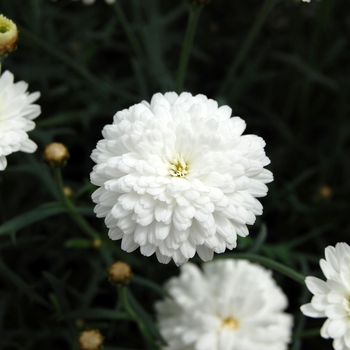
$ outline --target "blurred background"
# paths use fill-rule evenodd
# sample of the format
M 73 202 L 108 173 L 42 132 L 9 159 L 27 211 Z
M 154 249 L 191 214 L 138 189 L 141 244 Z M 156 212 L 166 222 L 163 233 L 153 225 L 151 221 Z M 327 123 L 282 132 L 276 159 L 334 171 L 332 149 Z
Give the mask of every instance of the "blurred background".
M 120 0 L 114 6 L 99 0 L 89 7 L 80 1 L 60 0 L 0 0 L 0 12 L 15 22 L 21 31 L 17 50 L 4 59 L 2 71 L 10 70 L 17 80 L 29 82 L 29 92 L 40 91 L 42 112 L 36 121 L 37 127 L 29 136 L 39 145 L 36 154 L 15 153 L 8 157 L 9 166 L 0 175 L 0 350 L 78 349 L 78 333 L 87 328 L 99 328 L 105 339 L 105 350 L 144 349 L 135 323 L 117 318 L 118 300 L 115 288 L 108 283 L 106 272 L 109 265 L 119 259 L 131 264 L 135 277 L 130 288 L 147 323 L 154 321 L 153 301 L 163 297 L 160 287 L 170 276 L 178 275 L 178 268 L 172 263 L 161 266 L 154 257 L 146 258 L 136 251 L 130 255 L 120 250 L 120 242 L 110 242 L 102 219 L 95 219 L 91 197 L 94 188 L 88 179 L 93 165 L 90 155 L 101 135 L 102 126 L 112 123 L 114 113 L 143 100 L 149 100 L 154 93 L 174 90 L 177 68 L 188 19 L 188 4 L 181 0 Z M 213 0 L 201 11 L 183 90 L 195 94 L 201 93 L 231 107 L 234 113 L 247 121 L 247 132 L 263 136 L 275 179 L 269 186 L 268 196 L 262 199 L 264 213 L 250 229 L 249 237 L 239 240 L 237 251 L 257 253 L 283 263 L 306 275 L 321 276 L 318 264 L 326 246 L 349 241 L 350 233 L 350 117 L 350 6 L 347 0 L 313 0 L 309 3 L 292 0 Z M 89 222 L 101 235 L 100 240 L 91 240 L 75 225 L 67 214 L 54 210 L 51 204 L 59 199 L 52 174 L 41 158 L 44 147 L 52 141 L 62 142 L 69 148 L 70 158 L 63 172 L 64 185 L 71 190 L 71 199 Z M 289 311 L 295 315 L 294 339 L 289 349 L 332 349 L 331 342 L 320 338 L 319 333 L 323 320 L 304 319 L 298 307 L 310 299 L 309 291 L 275 272 L 276 279 L 290 299 Z M 251 47 L 247 43 L 252 27 L 255 34 Z

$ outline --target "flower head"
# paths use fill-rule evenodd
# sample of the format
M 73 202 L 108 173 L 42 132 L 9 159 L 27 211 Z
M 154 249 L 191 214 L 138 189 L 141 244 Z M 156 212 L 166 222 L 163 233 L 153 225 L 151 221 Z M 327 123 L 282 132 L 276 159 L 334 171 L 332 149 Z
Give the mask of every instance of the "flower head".
M 108 270 L 108 275 L 109 281 L 113 284 L 117 285 L 122 284 L 127 284 L 129 283 L 132 276 L 132 271 L 130 265 L 126 263 L 121 261 L 117 261 L 110 266 Z
M 177 265 L 183 264 L 197 252 L 204 261 L 211 260 L 214 252 L 221 253 L 236 246 L 237 235 L 244 236 L 248 235 L 246 224 L 254 224 L 255 216 L 262 214 L 262 206 L 256 198 L 265 196 L 267 192 L 267 183 L 273 180 L 272 173 L 263 167 L 270 162 L 264 151 L 265 142 L 256 135 L 242 135 L 246 123 L 238 117 L 231 118 L 231 108 L 224 106 L 218 107 L 217 102 L 202 95 L 193 96 L 189 93 L 178 94 L 170 92 L 163 95 L 159 93 L 153 96 L 150 103 L 144 101 L 116 114 L 112 125 L 107 125 L 103 130 L 104 139 L 100 140 L 91 157 L 96 163 L 91 174 L 91 182 L 99 187 L 91 197 L 96 204 L 95 211 L 98 217 L 104 217 L 112 240 L 122 239 L 121 248 L 129 253 L 139 247 L 143 255 L 150 256 L 155 252 L 160 263 L 168 263 L 172 258 Z
M 44 150 L 43 156 L 46 163 L 53 168 L 57 168 L 64 167 L 67 163 L 67 161 L 69 157 L 69 152 L 67 148 L 64 144 L 56 142 L 54 142 L 47 145 Z
M 328 317 L 324 323 L 321 330 L 321 336 L 326 339 L 330 338 L 334 339 L 333 344 L 334 349 L 339 350 L 350 350 L 350 248 L 348 244 L 344 243 L 337 243 L 335 247 L 329 245 L 325 250 L 325 259 L 320 259 L 320 266 L 322 271 L 326 278 L 326 282 L 320 279 L 312 276 L 307 277 L 305 282 L 310 292 L 314 295 L 310 303 L 303 305 L 301 308 L 302 313 L 310 317 L 317 318 Z
M 0 170 L 4 170 L 7 165 L 6 155 L 19 151 L 30 153 L 34 152 L 38 146 L 29 138 L 27 132 L 35 128 L 35 124 L 33 121 L 41 112 L 40 106 L 32 103 L 39 98 L 40 92 L 30 93 L 27 92 L 28 84 L 22 81 L 15 83 L 13 74 L 6 70 L 0 77 Z
M 12 21 L 4 16 L 5 15 L 0 14 L 0 56 L 3 56 L 12 51 L 16 48 L 16 45 L 18 37 L 18 30 L 16 24 Z
M 79 346 L 80 350 L 100 350 L 103 344 L 103 338 L 99 330 L 89 329 L 91 330 L 86 330 L 81 333 L 79 339 Z
M 287 307 L 287 298 L 276 284 L 269 271 L 260 266 L 244 260 L 216 260 L 205 264 L 202 271 L 194 264 L 188 263 L 181 267 L 180 276 L 171 278 L 166 285 L 166 289 L 172 298 L 156 303 L 157 317 L 160 331 L 168 344 L 163 350 L 177 350 L 181 349 L 192 350 L 285 350 L 289 341 L 292 323 L 292 317 L 282 311 Z

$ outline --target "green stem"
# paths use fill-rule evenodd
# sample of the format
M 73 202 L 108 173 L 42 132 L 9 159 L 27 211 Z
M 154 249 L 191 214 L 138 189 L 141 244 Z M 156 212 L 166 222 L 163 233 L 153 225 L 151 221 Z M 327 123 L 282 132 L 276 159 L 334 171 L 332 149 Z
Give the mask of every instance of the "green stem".
M 229 87 L 234 77 L 236 72 L 241 65 L 250 49 L 258 34 L 267 17 L 274 5 L 276 0 L 266 0 L 258 15 L 243 45 L 233 61 L 229 69 L 225 79 L 218 94 L 221 97 Z
M 62 53 L 62 50 L 58 50 L 54 47 L 48 44 L 43 40 L 28 30 L 23 27 L 20 28 L 21 35 L 25 37 L 33 43 L 66 65 L 92 84 L 94 85 L 99 93 L 104 96 L 109 93 L 114 94 L 127 99 L 133 100 L 136 98 L 132 94 L 126 93 L 124 90 L 118 89 L 114 86 L 113 87 L 106 83 L 102 83 L 98 80 L 87 70 L 82 66 L 76 63 L 68 56 Z
M 82 216 L 78 213 L 76 208 L 66 195 L 64 193 L 64 189 L 61 172 L 61 168 L 56 168 L 52 171 L 54 171 L 54 175 L 60 199 L 66 208 L 68 213 L 74 222 L 89 236 L 93 239 L 99 238 L 100 236 L 98 232 L 94 230 Z
M 294 337 L 297 338 L 306 338 L 318 336 L 320 335 L 320 328 L 316 328 L 308 330 L 307 330 L 300 332 L 295 333 Z
M 140 57 L 143 55 L 141 46 L 129 23 L 122 8 L 117 0 L 114 4 L 114 9 L 121 24 L 125 32 L 136 55 Z
M 228 254 L 221 257 L 219 255 L 218 258 L 227 258 L 242 259 L 246 259 L 250 261 L 259 263 L 280 273 L 290 278 L 303 285 L 305 285 L 305 276 L 297 272 L 291 268 L 273 260 L 265 257 L 254 254 L 248 253 L 235 253 L 231 254 Z
M 186 32 L 182 48 L 182 50 L 178 67 L 177 74 L 175 89 L 176 93 L 181 93 L 183 89 L 183 85 L 187 68 L 190 51 L 192 46 L 193 40 L 197 25 L 200 13 L 203 5 L 199 6 L 190 6 L 190 11 L 188 23 Z
M 133 309 L 130 304 L 127 298 L 126 291 L 127 286 L 121 285 L 119 284 L 117 287 L 119 299 L 124 309 L 127 313 L 137 324 L 143 337 L 148 349 L 152 349 L 152 344 L 154 344 L 152 336 L 149 333 L 146 326 L 145 325 L 142 320 L 138 315 Z

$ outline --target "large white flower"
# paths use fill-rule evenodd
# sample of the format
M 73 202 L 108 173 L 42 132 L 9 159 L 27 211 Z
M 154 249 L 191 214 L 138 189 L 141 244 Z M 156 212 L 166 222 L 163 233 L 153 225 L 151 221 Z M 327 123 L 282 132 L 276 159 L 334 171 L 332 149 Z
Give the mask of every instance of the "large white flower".
M 221 253 L 236 246 L 237 235 L 244 236 L 248 235 L 246 224 L 254 224 L 255 216 L 262 214 L 262 204 L 254 197 L 264 197 L 268 191 L 265 184 L 273 180 L 272 173 L 262 167 L 270 163 L 264 152 L 265 141 L 254 135 L 241 135 L 247 124 L 238 117 L 231 118 L 231 108 L 224 106 L 218 107 L 217 102 L 202 95 L 193 96 L 189 93 L 178 94 L 170 92 L 163 95 L 159 93 L 153 96 L 150 103 L 144 101 L 116 114 L 112 125 L 107 125 L 103 130 L 104 139 L 100 140 L 91 157 L 96 163 L 91 174 L 91 183 L 101 187 L 93 193 L 93 200 L 96 204 L 95 211 L 98 217 L 104 217 L 112 240 L 122 239 L 122 248 L 129 253 L 139 247 L 143 255 L 149 256 L 156 252 L 159 262 L 168 263 L 172 257 L 177 265 L 184 263 L 197 252 L 204 261 L 211 260 L 214 252 Z
M 289 341 L 292 324 L 292 317 L 282 311 L 287 307 L 287 298 L 276 284 L 269 271 L 260 266 L 244 260 L 219 260 L 204 264 L 203 272 L 194 264 L 188 263 L 181 267 L 180 276 L 171 278 L 165 286 L 171 297 L 155 304 L 160 331 L 168 344 L 163 350 L 285 350 Z
M 26 82 L 22 81 L 15 83 L 13 74 L 6 70 L 0 77 L 0 170 L 4 170 L 7 165 L 6 155 L 19 151 L 30 153 L 34 152 L 38 147 L 33 141 L 29 139 L 27 132 L 35 128 L 35 124 L 32 120 L 41 114 L 41 109 L 39 105 L 33 104 L 40 96 L 39 92 L 29 94 L 27 91 L 28 85 Z
M 337 350 L 350 350 L 350 247 L 345 243 L 337 243 L 335 247 L 329 245 L 325 250 L 325 259 L 320 259 L 320 266 L 326 278 L 326 282 L 320 279 L 312 276 L 306 278 L 305 283 L 312 294 L 314 294 L 310 303 L 302 306 L 301 311 L 307 316 L 317 318 L 328 317 L 324 323 L 321 330 L 321 336 L 326 339 L 333 338 L 333 347 Z

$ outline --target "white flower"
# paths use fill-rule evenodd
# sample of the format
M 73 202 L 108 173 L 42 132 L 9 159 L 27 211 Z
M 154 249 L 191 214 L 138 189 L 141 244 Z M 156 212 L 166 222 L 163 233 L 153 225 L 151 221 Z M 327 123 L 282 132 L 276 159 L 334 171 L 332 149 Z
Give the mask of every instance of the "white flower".
M 255 216 L 262 214 L 262 204 L 254 197 L 264 197 L 268 191 L 265 184 L 273 180 L 272 173 L 262 167 L 270 163 L 264 152 L 265 141 L 254 135 L 241 136 L 247 124 L 238 117 L 231 118 L 231 108 L 224 106 L 218 107 L 217 102 L 202 95 L 193 96 L 189 93 L 178 94 L 170 92 L 163 95 L 159 93 L 153 96 L 150 103 L 144 101 L 116 114 L 112 125 L 107 125 L 103 130 L 104 139 L 100 140 L 91 157 L 96 163 L 91 174 L 91 183 L 101 187 L 94 192 L 92 199 L 96 204 L 95 211 L 98 217 L 104 217 L 112 240 L 122 239 L 122 249 L 130 253 L 139 247 L 143 255 L 150 256 L 155 252 L 160 263 L 168 263 L 172 258 L 178 266 L 195 255 L 196 251 L 203 260 L 211 260 L 214 252 L 221 253 L 236 246 L 237 235 L 244 236 L 248 235 L 246 224 L 254 224 Z
M 27 92 L 28 84 L 22 81 L 15 83 L 13 74 L 6 70 L 0 77 L 0 170 L 4 170 L 7 165 L 6 156 L 17 151 L 32 153 L 37 149 L 37 145 L 33 141 L 29 139 L 27 132 L 35 128 L 35 124 L 33 121 L 41 112 L 40 106 L 32 103 L 40 97 L 40 92 L 30 93 Z
M 292 317 L 282 311 L 287 307 L 287 298 L 276 284 L 269 271 L 260 266 L 244 260 L 219 260 L 204 264 L 203 272 L 194 264 L 188 263 L 181 267 L 180 276 L 171 278 L 166 285 L 166 289 L 172 298 L 155 303 L 159 327 L 161 333 L 168 344 L 163 350 L 285 350 L 290 339 L 292 323 Z
M 306 278 L 305 283 L 312 294 L 314 294 L 310 303 L 302 306 L 301 311 L 307 316 L 315 318 L 328 317 L 324 323 L 321 330 L 321 336 L 326 339 L 333 338 L 333 347 L 337 350 L 350 350 L 350 247 L 345 243 L 337 243 L 335 247 L 329 245 L 325 250 L 325 259 L 320 259 L 320 266 L 326 278 L 326 281 L 310 276 Z

